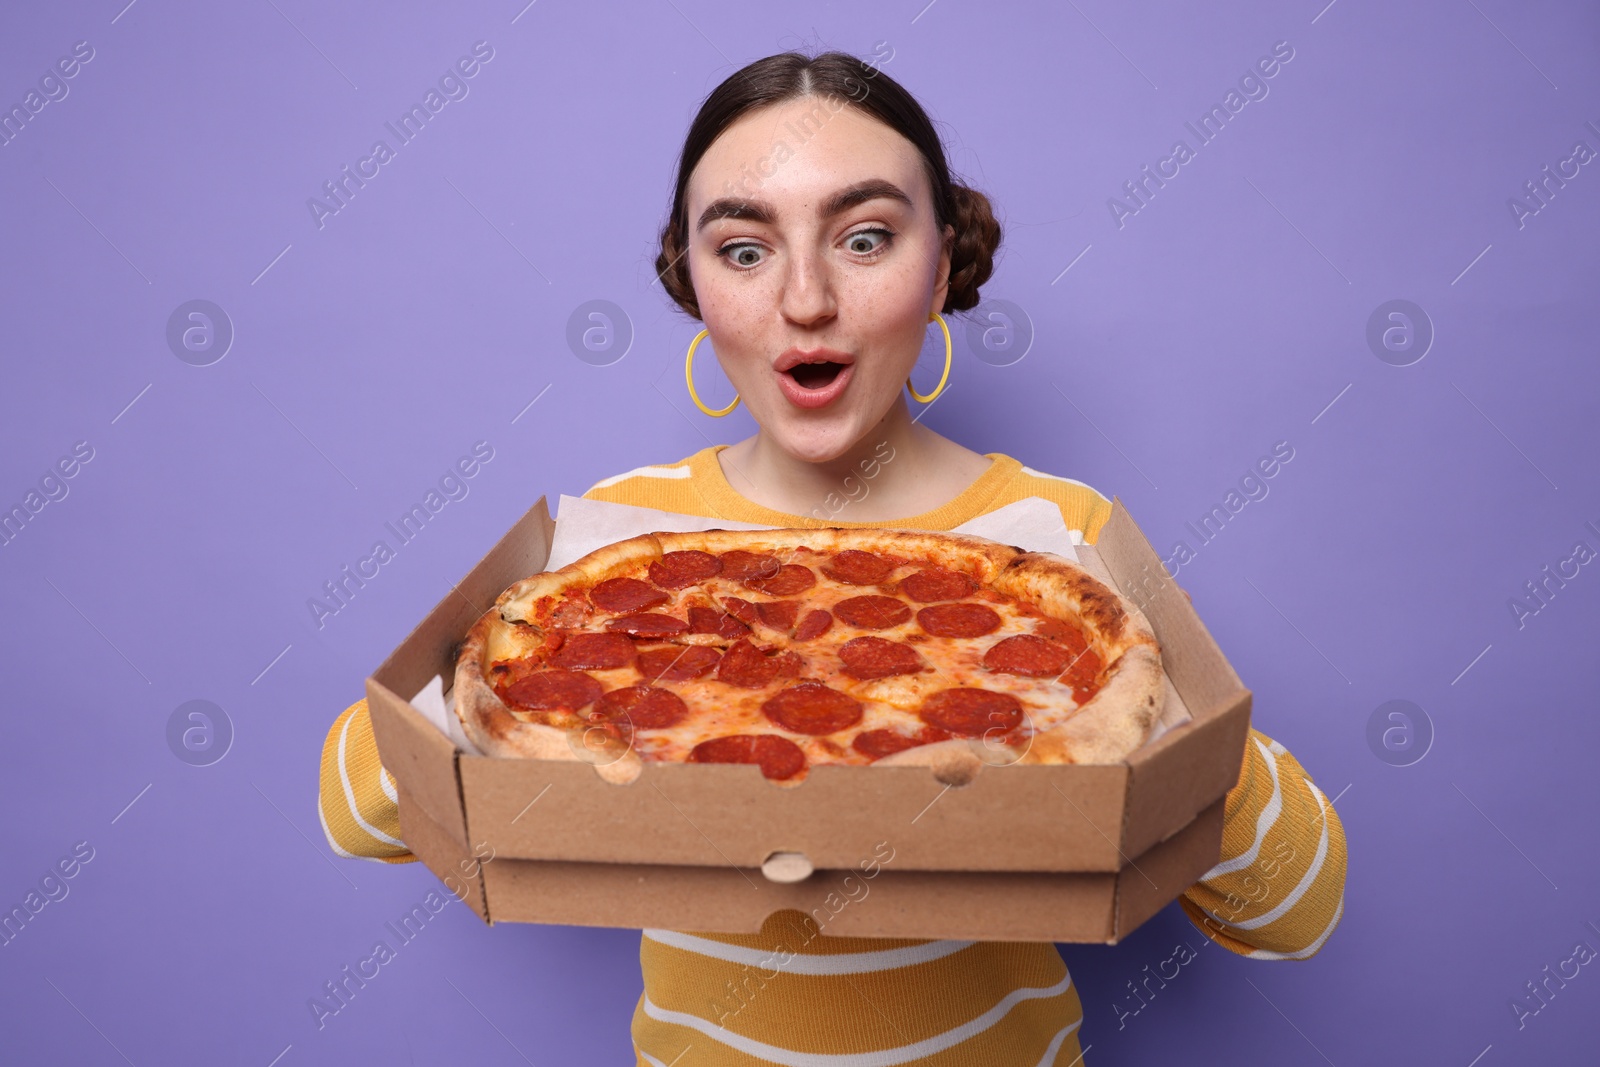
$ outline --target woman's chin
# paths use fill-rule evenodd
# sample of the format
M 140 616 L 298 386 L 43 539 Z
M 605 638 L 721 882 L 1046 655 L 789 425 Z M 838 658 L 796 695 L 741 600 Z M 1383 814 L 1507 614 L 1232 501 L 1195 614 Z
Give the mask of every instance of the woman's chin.
M 781 419 L 776 426 L 770 422 L 764 427 L 770 440 L 786 454 L 796 460 L 811 464 L 826 464 L 844 456 L 860 443 L 864 432 L 855 419 L 830 420 L 824 425 L 784 425 Z

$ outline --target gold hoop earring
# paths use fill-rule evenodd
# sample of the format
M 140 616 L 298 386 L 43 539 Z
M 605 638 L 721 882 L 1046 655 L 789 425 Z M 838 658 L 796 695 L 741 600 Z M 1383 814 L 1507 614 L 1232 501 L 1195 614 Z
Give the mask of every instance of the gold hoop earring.
M 739 405 L 740 397 L 736 394 L 732 403 L 721 409 L 713 410 L 707 407 L 698 397 L 692 377 L 692 362 L 695 350 L 699 343 L 709 335 L 709 329 L 703 329 L 695 337 L 689 346 L 685 369 L 687 387 L 692 400 L 697 407 L 705 414 L 712 417 L 723 417 L 732 412 Z
M 952 344 L 950 332 L 944 318 L 936 312 L 930 314 L 929 322 L 938 321 L 944 337 L 945 357 L 943 372 L 938 385 L 932 393 L 926 396 L 919 394 L 908 377 L 907 387 L 914 399 L 923 404 L 930 404 L 942 393 L 948 381 L 952 364 Z

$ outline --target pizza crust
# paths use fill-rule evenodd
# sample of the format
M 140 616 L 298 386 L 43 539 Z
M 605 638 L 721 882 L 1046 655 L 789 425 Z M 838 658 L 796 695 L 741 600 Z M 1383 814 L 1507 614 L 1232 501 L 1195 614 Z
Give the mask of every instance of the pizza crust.
M 1031 601 L 1049 615 L 1080 618 L 1090 625 L 1084 630 L 1107 669 L 1108 682 L 1065 723 L 1035 735 L 1022 763 L 1117 763 L 1145 742 L 1160 714 L 1164 701 L 1159 645 L 1147 619 L 1137 607 L 1076 564 L 1048 553 L 1024 553 L 1013 560 L 995 584 L 996 589 Z
M 622 785 L 635 779 L 642 770 L 642 761 L 635 751 L 585 743 L 591 735 L 574 736 L 571 731 L 539 723 L 526 722 L 516 717 L 493 689 L 483 672 L 487 664 L 498 658 L 487 654 L 495 630 L 505 624 L 499 608 L 491 608 L 476 621 L 458 652 L 454 686 L 454 711 L 468 737 L 481 752 L 494 756 L 590 762 L 603 779 Z
M 932 562 L 968 574 L 982 585 L 1029 602 L 1049 616 L 1082 621 L 1084 635 L 1105 666 L 1106 683 L 1065 722 L 1032 735 L 1024 750 L 961 738 L 920 746 L 877 759 L 872 766 L 928 766 L 946 784 L 965 784 L 984 764 L 1120 763 L 1145 742 L 1159 718 L 1164 700 L 1159 644 L 1140 609 L 1077 564 L 1053 554 L 1028 552 L 981 538 L 949 533 L 831 529 L 649 533 L 613 543 L 553 572 L 544 572 L 512 584 L 473 626 L 457 655 L 455 712 L 472 742 L 488 755 L 588 762 L 608 781 L 631 782 L 643 768 L 637 752 L 587 744 L 576 732 L 520 719 L 499 699 L 484 673 L 491 662 L 535 651 L 544 636 L 536 621 L 539 602 L 623 574 L 637 574 L 668 552 L 692 550 L 717 554 L 735 550 L 779 553 L 803 546 L 825 555 L 851 549 Z

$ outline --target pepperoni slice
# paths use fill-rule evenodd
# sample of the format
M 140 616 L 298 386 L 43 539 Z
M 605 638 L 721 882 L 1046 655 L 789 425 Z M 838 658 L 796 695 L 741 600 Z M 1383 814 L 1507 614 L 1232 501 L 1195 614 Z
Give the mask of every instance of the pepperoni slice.
M 1097 687 L 1096 682 L 1103 667 L 1102 661 L 1094 651 L 1086 649 L 1076 655 L 1066 671 L 1062 680 L 1073 686 L 1075 691 L 1075 696 L 1081 694 L 1092 694 Z M 1084 699 L 1077 702 L 1081 705 L 1087 699 L 1086 695 Z
M 636 666 L 642 676 L 648 680 L 662 679 L 679 682 L 692 680 L 710 672 L 721 658 L 721 653 L 712 647 L 696 646 L 673 646 L 649 649 L 639 653 Z
M 543 666 L 533 657 L 508 660 L 496 660 L 492 662 L 486 677 L 494 689 L 503 697 L 505 691 L 510 685 Z
M 865 595 L 845 599 L 834 605 L 834 614 L 846 623 L 861 629 L 883 629 L 904 623 L 911 615 L 911 607 L 897 598 L 879 595 Z
M 736 597 L 723 597 L 722 601 L 729 614 L 748 625 L 756 624 L 757 616 L 755 606 L 752 602 Z
M 796 641 L 810 641 L 822 635 L 832 627 L 833 617 L 830 612 L 820 609 L 813 609 L 803 617 L 795 628 L 793 636 Z
M 976 583 L 965 574 L 940 567 L 930 567 L 910 575 L 901 581 L 900 589 L 909 598 L 920 603 L 959 600 L 971 595 L 976 589 Z
M 865 731 L 857 736 L 851 744 L 856 750 L 874 760 L 908 749 L 951 739 L 952 735 L 947 731 L 924 724 L 915 736 L 908 736 L 891 729 L 880 729 Z
M 688 716 L 688 707 L 680 697 L 669 690 L 648 685 L 637 685 L 607 691 L 597 703 L 593 713 L 612 721 L 629 723 L 633 729 L 658 729 L 676 725 Z
M 749 763 L 758 764 L 764 777 L 776 780 L 791 778 L 805 769 L 806 759 L 802 750 L 792 741 L 777 735 L 764 734 L 760 735 L 741 734 L 720 737 L 699 743 L 691 751 L 688 758 L 690 762 L 713 763 Z
M 563 669 L 550 669 L 532 673 L 511 684 L 504 692 L 504 699 L 513 706 L 525 709 L 565 709 L 576 711 L 592 703 L 600 697 L 603 691 L 601 683 L 589 675 L 580 671 Z
M 784 651 L 777 654 L 776 658 L 779 662 L 778 678 L 783 679 L 797 677 L 805 665 L 805 660 L 799 654 L 792 651 Z
M 718 575 L 722 569 L 722 562 L 715 555 L 695 550 L 667 552 L 661 559 L 650 564 L 648 570 L 651 582 L 664 589 L 679 590 Z
M 688 610 L 689 632 L 700 634 L 713 634 L 731 639 L 735 639 L 750 632 L 750 627 L 730 613 L 705 606 L 691 606 Z
M 625 635 L 614 633 L 577 633 L 566 638 L 551 658 L 551 662 L 557 666 L 576 670 L 613 669 L 629 666 L 634 661 L 635 651 L 633 644 Z
M 930 696 L 919 711 L 919 716 L 928 724 L 956 735 L 967 737 L 982 737 L 991 732 L 1009 732 L 1023 722 L 1023 709 L 1018 699 L 1009 694 L 976 688 L 963 688 L 940 690 Z
M 613 618 L 607 622 L 607 629 L 637 637 L 667 637 L 687 632 L 689 624 L 673 616 L 657 613 L 634 613 Z
M 787 633 L 794 628 L 800 609 L 800 602 L 791 600 L 781 600 L 756 604 L 757 615 L 763 625 L 774 630 Z
M 846 550 L 834 555 L 824 570 L 829 577 L 846 584 L 857 585 L 877 585 L 886 581 L 898 562 L 870 552 L 855 550 Z
M 646 582 L 634 578 L 620 577 L 605 580 L 594 586 L 589 593 L 590 602 L 603 611 L 615 614 L 644 611 L 667 602 L 667 594 Z
M 976 638 L 993 632 L 1001 626 L 1002 620 L 998 613 L 985 605 L 973 603 L 937 604 L 917 611 L 918 623 L 925 632 L 934 636 L 952 638 Z
M 786 665 L 786 661 L 762 650 L 744 638 L 732 644 L 722 657 L 717 668 L 717 676 L 720 681 L 739 688 L 756 689 L 764 688 L 777 678 L 779 673 Z
M 1003 639 L 988 649 L 982 662 L 989 671 L 1032 677 L 1056 677 L 1066 670 L 1074 655 L 1065 645 L 1033 635 L 1018 635 Z
M 858 734 L 852 742 L 852 748 L 873 760 L 928 743 L 920 738 L 907 736 L 891 729 L 875 729 Z
M 845 666 L 845 673 L 859 679 L 866 680 L 916 673 L 924 667 L 924 661 L 916 650 L 905 644 L 871 636 L 861 636 L 846 642 L 839 650 L 839 655 Z
M 780 563 L 776 556 L 765 553 L 758 553 L 741 550 L 734 550 L 723 554 L 719 558 L 722 576 L 734 581 L 747 581 L 753 579 L 772 577 L 779 572 Z
M 763 703 L 762 711 L 772 721 L 791 732 L 812 735 L 826 735 L 853 726 L 861 720 L 863 711 L 861 703 L 846 694 L 815 681 L 803 681 L 780 692 Z
M 747 587 L 772 596 L 794 596 L 812 587 L 817 581 L 816 574 L 808 567 L 796 564 L 784 564 L 773 576 L 748 579 L 744 583 Z
M 1044 618 L 1035 625 L 1034 633 L 1043 638 L 1065 644 L 1075 653 L 1087 647 L 1086 639 L 1080 630 L 1071 624 L 1061 620 L 1050 618 Z

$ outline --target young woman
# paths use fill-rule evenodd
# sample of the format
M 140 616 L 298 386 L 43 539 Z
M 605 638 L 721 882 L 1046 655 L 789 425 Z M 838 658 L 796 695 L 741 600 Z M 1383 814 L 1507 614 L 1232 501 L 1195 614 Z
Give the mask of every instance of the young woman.
M 720 364 L 760 428 L 753 438 L 604 480 L 584 494 L 589 498 L 781 527 L 858 526 L 944 530 L 1031 495 L 1057 503 L 1068 529 L 1091 544 L 1111 511 L 1107 499 L 1081 482 L 1040 473 L 1003 454 L 979 454 L 916 423 L 905 393 L 929 324 L 976 305 L 1001 235 L 985 196 L 951 181 L 943 149 L 922 107 L 893 80 L 849 55 L 788 53 L 759 60 L 728 78 L 706 99 L 688 133 L 656 268 L 668 294 L 704 327 Z M 975 943 L 827 937 L 794 911 L 776 914 L 760 934 L 741 936 L 645 930 L 640 950 L 645 987 L 631 1027 L 639 1063 L 698 1065 L 801 1064 L 1070 1065 L 1079 1062 L 1080 1001 L 1058 952 L 1050 943 Z M 1284 747 L 1252 730 L 1237 786 L 1227 795 L 1223 860 L 1180 898 L 1183 910 L 1206 935 L 1235 953 L 1266 959 L 1305 959 L 1318 950 L 1340 920 L 1346 866 L 1343 830 L 1328 800 Z M 413 858 L 398 837 L 393 781 L 380 766 L 363 701 L 344 711 L 331 729 L 322 756 L 321 811 L 330 840 L 340 854 L 402 863 Z M 795 957 L 752 996 L 749 961 Z

